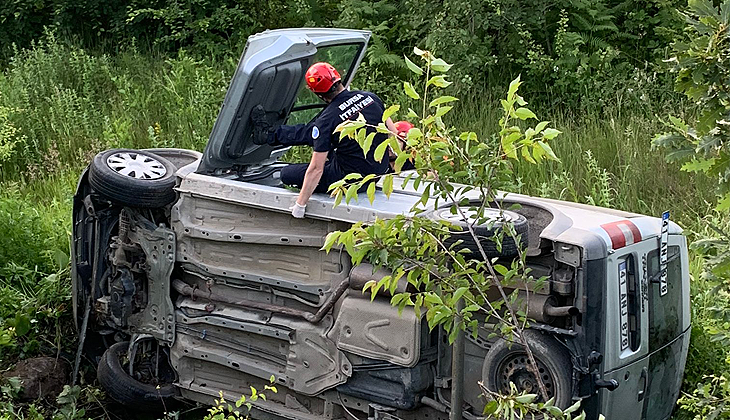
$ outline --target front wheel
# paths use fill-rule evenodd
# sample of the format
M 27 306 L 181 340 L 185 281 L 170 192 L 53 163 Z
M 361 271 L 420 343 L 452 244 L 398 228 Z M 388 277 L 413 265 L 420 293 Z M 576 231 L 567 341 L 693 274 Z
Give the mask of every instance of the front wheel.
M 148 361 L 138 361 L 138 378 L 130 376 L 125 366 L 128 366 L 127 353 L 129 346 L 129 342 L 121 342 L 113 345 L 106 350 L 99 363 L 97 373 L 97 378 L 99 382 L 111 398 L 123 405 L 141 411 L 160 412 L 169 408 L 174 402 L 176 391 L 172 383 L 173 375 L 169 366 L 166 361 L 156 360 L 163 366 L 155 366 Z M 144 369 L 159 372 L 167 377 L 150 379 Z
M 528 365 L 529 361 L 527 353 L 523 345 L 516 340 L 511 343 L 504 339 L 499 339 L 488 351 L 483 364 L 482 379 L 484 384 L 489 390 L 500 393 L 510 393 L 510 383 L 514 384 L 519 392 L 531 393 L 540 395 L 539 386 L 535 375 Z M 536 360 L 539 373 L 547 391 L 548 398 L 554 398 L 556 406 L 563 409 L 569 407 L 572 402 L 572 366 L 567 349 L 554 338 L 534 330 L 525 330 L 524 336 Z M 537 400 L 542 402 L 542 397 Z

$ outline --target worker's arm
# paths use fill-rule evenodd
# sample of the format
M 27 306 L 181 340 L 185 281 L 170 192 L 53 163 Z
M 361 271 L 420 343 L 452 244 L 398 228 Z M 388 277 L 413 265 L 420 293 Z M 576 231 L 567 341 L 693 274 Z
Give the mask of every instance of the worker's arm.
M 327 152 L 313 152 L 311 160 L 304 177 L 303 184 L 299 195 L 296 202 L 301 206 L 305 206 L 321 179 L 328 154 Z
M 391 118 L 388 118 L 385 123 L 386 127 L 390 130 L 389 136 L 393 136 L 397 134 L 397 129 L 394 123 Z

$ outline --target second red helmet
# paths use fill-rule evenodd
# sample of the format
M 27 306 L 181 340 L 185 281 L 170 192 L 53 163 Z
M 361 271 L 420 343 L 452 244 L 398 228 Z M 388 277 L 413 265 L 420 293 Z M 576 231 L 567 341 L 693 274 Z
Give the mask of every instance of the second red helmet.
M 399 121 L 395 123 L 394 123 L 397 133 L 398 136 L 404 138 L 407 136 L 408 131 L 410 131 L 410 129 L 414 128 L 414 125 L 407 121 Z
M 337 81 L 341 81 L 341 76 L 331 64 L 324 62 L 318 62 L 309 67 L 305 75 L 305 78 L 307 86 L 313 93 L 327 93 Z

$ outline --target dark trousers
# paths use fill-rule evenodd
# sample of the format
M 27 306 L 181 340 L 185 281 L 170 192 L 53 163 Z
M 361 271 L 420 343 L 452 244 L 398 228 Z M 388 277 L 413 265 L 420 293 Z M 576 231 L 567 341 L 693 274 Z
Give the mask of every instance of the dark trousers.
M 298 164 L 291 164 L 281 169 L 281 180 L 284 184 L 301 188 L 303 184 L 304 178 L 309 165 L 310 164 L 304 163 Z M 326 193 L 331 184 L 344 178 L 345 174 L 341 172 L 335 162 L 331 160 L 325 164 L 322 176 L 314 192 L 319 193 Z
M 312 141 L 305 133 L 308 127 L 302 124 L 294 126 L 281 126 L 269 137 L 269 143 L 273 144 L 289 146 L 305 145 L 312 146 Z M 325 165 L 323 173 L 319 183 L 314 192 L 319 193 L 326 193 L 331 184 L 342 179 L 345 175 L 341 170 L 335 161 L 334 155 L 331 151 L 328 156 L 328 161 Z M 291 164 L 282 168 L 280 174 L 281 180 L 284 184 L 300 188 L 303 186 L 303 181 L 309 164 L 305 163 Z

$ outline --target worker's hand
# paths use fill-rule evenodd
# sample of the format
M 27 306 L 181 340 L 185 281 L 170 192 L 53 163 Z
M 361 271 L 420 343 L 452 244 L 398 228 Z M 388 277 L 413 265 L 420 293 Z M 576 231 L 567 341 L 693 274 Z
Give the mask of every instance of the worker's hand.
M 291 212 L 293 217 L 298 218 L 304 218 L 305 214 L 306 204 L 305 205 L 301 205 L 296 202 L 295 202 L 293 206 L 290 207 Z

